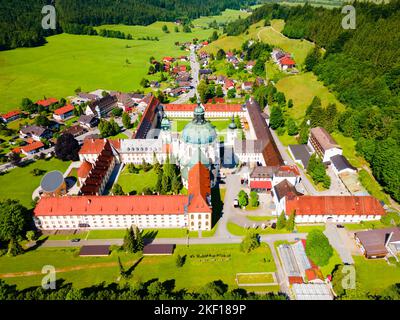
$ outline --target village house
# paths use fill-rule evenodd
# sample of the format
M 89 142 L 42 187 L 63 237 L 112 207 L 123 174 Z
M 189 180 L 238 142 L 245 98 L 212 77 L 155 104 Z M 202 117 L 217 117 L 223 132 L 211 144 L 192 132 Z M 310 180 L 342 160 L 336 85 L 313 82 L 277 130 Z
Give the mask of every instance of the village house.
M 65 134 L 70 134 L 74 136 L 75 137 L 82 135 L 88 131 L 80 125 L 75 125 L 65 129 L 63 132 Z
M 22 114 L 20 110 L 12 110 L 14 111 L 10 111 L 4 114 L 2 114 L 0 118 L 3 123 L 7 123 L 11 122 L 20 118 Z
M 252 70 L 256 63 L 256 61 L 252 61 L 254 60 L 250 61 L 246 64 L 245 68 L 248 72 L 252 72 Z
M 78 123 L 82 126 L 86 127 L 86 128 L 90 129 L 97 126 L 99 122 L 99 119 L 94 115 L 81 115 L 78 120 Z
M 76 97 L 75 97 L 70 100 L 71 104 L 76 105 L 80 105 L 83 103 L 89 103 L 93 101 L 98 100 L 99 98 L 98 96 L 93 94 L 83 92 L 79 92 L 81 93 L 78 93 Z
M 59 102 L 58 99 L 54 98 L 49 98 L 45 99 L 36 101 L 36 104 L 44 107 L 47 108 L 52 105 Z
M 329 163 L 332 156 L 338 155 L 342 155 L 342 149 L 328 132 L 322 127 L 311 128 L 307 145 L 319 156 L 324 163 Z
M 336 155 L 335 155 L 330 158 L 333 171 L 337 175 L 344 173 L 355 173 L 357 172 L 357 168 L 351 165 L 347 159 L 343 155 L 339 154 L 338 154 Z
M 105 96 L 100 99 L 92 102 L 86 107 L 85 114 L 88 115 L 94 115 L 100 118 L 106 117 L 117 105 L 118 100 L 116 96 L 108 95 Z
M 228 91 L 235 88 L 235 84 L 233 80 L 226 78 L 228 79 L 225 79 L 224 85 L 224 89 L 227 91 Z
M 23 139 L 27 138 L 31 138 L 36 141 L 41 141 L 41 139 L 50 138 L 52 135 L 51 131 L 46 128 L 45 128 L 38 126 L 32 125 L 34 126 L 26 126 L 20 129 L 19 134 L 20 132 L 20 137 Z
M 24 155 L 29 156 L 27 155 L 32 155 L 39 152 L 44 150 L 45 149 L 45 145 L 40 141 L 35 141 L 33 142 L 20 148 L 20 150 Z
M 53 118 L 58 121 L 64 121 L 74 116 L 74 112 L 75 108 L 72 104 L 68 104 L 64 106 L 55 110 L 53 113 Z
M 251 91 L 253 87 L 253 82 L 252 82 L 247 81 L 243 82 L 241 86 L 242 90 L 247 91 Z
M 273 187 L 272 193 L 273 199 L 275 206 L 275 213 L 276 215 L 280 215 L 283 211 L 287 214 L 286 208 L 286 204 L 287 200 L 293 198 L 297 196 L 302 196 L 302 193 L 301 193 L 296 189 L 294 185 L 290 183 L 287 179 L 284 179 L 284 180 L 280 182 Z
M 390 255 L 398 261 L 397 257 L 400 252 L 400 228 L 398 227 L 379 229 L 357 232 L 354 235 L 357 245 L 366 258 L 371 259 L 380 258 L 384 258 Z

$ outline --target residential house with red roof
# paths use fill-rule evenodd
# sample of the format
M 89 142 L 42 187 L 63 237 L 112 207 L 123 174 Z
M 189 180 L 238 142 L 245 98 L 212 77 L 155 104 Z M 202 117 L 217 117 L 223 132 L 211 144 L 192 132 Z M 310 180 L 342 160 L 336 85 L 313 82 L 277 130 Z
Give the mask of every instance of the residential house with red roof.
M 1 115 L 0 118 L 2 122 L 7 123 L 11 122 L 12 121 L 16 120 L 20 118 L 22 114 L 20 110 L 13 110 Z
M 62 121 L 63 121 L 74 116 L 74 107 L 72 104 L 68 104 L 64 106 L 53 111 L 53 117 L 55 120 Z
M 38 105 L 40 105 L 47 108 L 48 107 L 54 104 L 59 102 L 58 99 L 54 98 L 46 98 L 48 99 L 39 100 L 35 103 Z
M 20 148 L 20 150 L 24 155 L 29 156 L 27 155 L 32 155 L 39 152 L 44 150 L 45 149 L 45 145 L 41 142 L 39 141 L 35 141 L 33 142 Z

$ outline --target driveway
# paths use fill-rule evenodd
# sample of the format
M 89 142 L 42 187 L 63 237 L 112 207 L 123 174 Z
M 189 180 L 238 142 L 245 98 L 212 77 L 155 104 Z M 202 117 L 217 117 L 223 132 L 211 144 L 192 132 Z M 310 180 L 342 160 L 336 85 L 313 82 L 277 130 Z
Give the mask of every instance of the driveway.
M 344 235 L 345 230 L 337 228 L 336 224 L 332 222 L 326 222 L 326 229 L 324 233 L 327 237 L 330 243 L 335 249 L 338 253 L 343 263 L 348 264 L 354 264 L 354 261 L 352 257 L 352 249 L 349 245 L 349 241 L 345 239 L 345 233 Z

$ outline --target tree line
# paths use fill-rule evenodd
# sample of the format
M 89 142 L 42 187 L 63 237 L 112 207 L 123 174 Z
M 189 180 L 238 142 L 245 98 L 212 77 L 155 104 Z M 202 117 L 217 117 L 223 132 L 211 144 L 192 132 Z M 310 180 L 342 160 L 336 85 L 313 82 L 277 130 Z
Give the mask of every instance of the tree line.
M 44 5 L 50 4 L 49 0 L 27 0 L 23 1 L 0 1 L 0 14 L 2 18 L 0 22 L 0 50 L 7 50 L 22 47 L 32 47 L 46 44 L 46 37 L 63 32 L 77 34 L 86 34 L 93 35 L 95 31 L 92 27 L 107 24 L 148 25 L 156 21 L 170 21 L 181 20 L 186 27 L 188 21 L 204 16 L 216 15 L 228 8 L 233 9 L 239 9 L 242 5 L 253 4 L 255 0 L 222 0 L 218 1 L 208 0 L 165 0 L 161 2 L 157 0 L 149 0 L 144 2 L 139 0 L 123 0 L 119 1 L 109 0 L 87 0 L 83 1 L 75 0 L 60 0 L 56 2 L 57 22 L 57 30 L 44 30 L 41 25 L 41 21 L 44 16 L 40 13 Z

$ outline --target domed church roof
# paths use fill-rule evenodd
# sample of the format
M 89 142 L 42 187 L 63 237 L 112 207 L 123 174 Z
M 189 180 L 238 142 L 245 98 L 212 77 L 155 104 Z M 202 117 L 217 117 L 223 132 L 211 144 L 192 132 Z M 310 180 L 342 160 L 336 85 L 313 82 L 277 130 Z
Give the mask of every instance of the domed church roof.
M 205 119 L 205 112 L 203 108 L 199 102 L 194 111 L 194 117 L 192 121 L 184 127 L 182 134 L 182 139 L 185 143 L 196 144 L 209 144 L 215 141 L 217 137 L 217 134 L 214 127 L 207 121 Z

